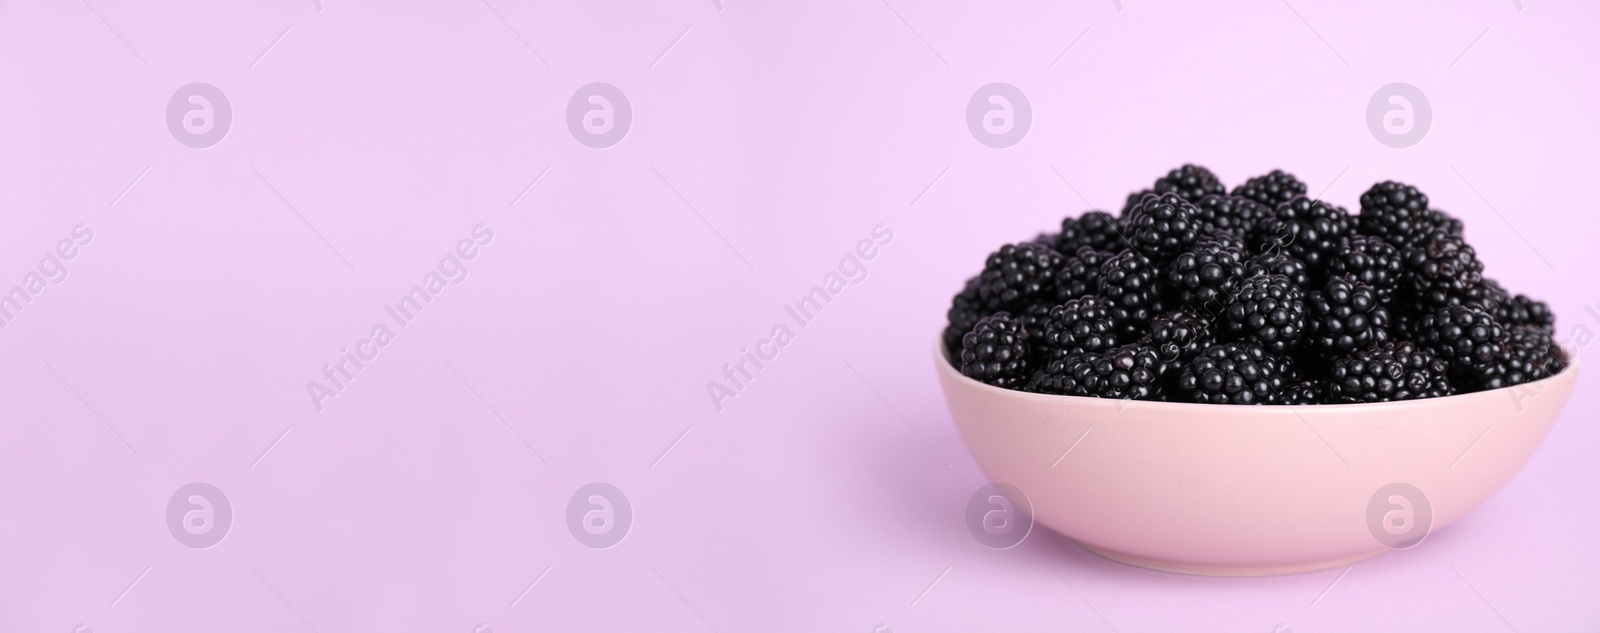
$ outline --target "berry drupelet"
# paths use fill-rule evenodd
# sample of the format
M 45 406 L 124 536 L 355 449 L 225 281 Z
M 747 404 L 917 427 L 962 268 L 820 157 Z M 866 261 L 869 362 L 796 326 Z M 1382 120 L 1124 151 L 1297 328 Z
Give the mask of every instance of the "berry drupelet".
M 1232 302 L 1234 289 L 1247 275 L 1245 262 L 1247 254 L 1240 241 L 1217 237 L 1207 237 L 1199 240 L 1192 247 L 1175 258 L 1167 274 L 1167 288 L 1180 304 L 1219 310 Z
M 1076 253 L 1081 247 L 1090 247 L 1098 251 L 1118 251 L 1125 247 L 1122 237 L 1122 230 L 1119 219 L 1103 211 L 1090 211 L 1077 218 L 1069 217 L 1063 219 L 1059 233 L 1055 234 L 1054 246 L 1059 253 L 1066 254 Z
M 1035 373 L 1028 382 L 1025 390 L 1040 393 L 1122 399 L 1151 400 L 1161 396 L 1160 377 L 1161 363 L 1152 349 L 1138 345 L 1126 345 L 1099 353 L 1089 352 L 1069 355 L 1050 362 L 1046 369 Z
M 1302 292 L 1285 276 L 1263 274 L 1245 280 L 1239 289 L 1236 299 L 1223 310 L 1221 321 L 1227 335 L 1233 339 L 1251 342 L 1274 354 L 1283 354 L 1297 348 L 1305 332 L 1307 312 Z
M 1386 305 L 1392 300 L 1395 290 L 1399 287 L 1403 270 L 1403 263 L 1399 251 L 1379 237 L 1360 235 L 1351 235 L 1344 240 L 1340 248 L 1328 259 L 1327 276 L 1332 277 L 1347 275 L 1367 285 L 1375 291 L 1380 302 Z
M 1113 318 L 1114 307 L 1111 301 L 1103 297 L 1091 295 L 1063 303 L 1050 309 L 1042 324 L 1042 329 L 1035 331 L 1033 344 L 1043 359 L 1055 360 L 1073 353 L 1102 352 L 1118 345 L 1118 329 Z
M 1293 175 L 1276 168 L 1270 173 L 1252 178 L 1233 190 L 1232 195 L 1250 199 L 1269 208 L 1274 208 L 1278 205 L 1289 201 L 1298 196 L 1303 196 L 1307 190 L 1307 186 Z
M 1306 304 L 1309 309 L 1307 343 L 1312 349 L 1325 355 L 1347 354 L 1372 343 L 1388 341 L 1389 312 L 1379 301 L 1377 292 L 1368 285 L 1349 277 L 1338 277 L 1329 280 L 1322 289 L 1306 294 Z
M 1450 395 L 1455 392 L 1447 377 L 1447 364 L 1429 351 L 1409 341 L 1390 341 L 1370 344 L 1333 361 L 1326 384 L 1326 401 L 1332 404 L 1397 401 Z
M 985 267 L 980 276 L 980 294 L 984 301 L 1009 309 L 1020 309 L 1046 293 L 1055 293 L 1055 274 L 1064 262 L 1064 258 L 1055 250 L 1047 246 L 1031 242 L 1016 244 L 1009 244 L 988 256 Z
M 1193 205 L 1172 192 L 1167 194 L 1146 196 L 1130 213 L 1125 234 L 1133 248 L 1158 263 L 1165 263 L 1192 244 L 1199 236 L 1199 227 L 1196 221 L 1197 210 Z
M 1153 188 L 1154 193 L 1161 194 L 1173 193 L 1187 201 L 1193 203 L 1210 194 L 1226 194 L 1226 188 L 1216 176 L 1207 168 L 1192 164 L 1186 164 L 1173 170 L 1155 182 Z
M 1280 393 L 1288 383 L 1284 378 L 1285 360 L 1267 353 L 1261 346 L 1243 342 L 1234 342 L 1214 345 L 1197 355 L 1181 369 L 1176 381 L 1177 389 L 1184 398 L 1192 402 L 1216 404 L 1277 404 L 1280 400 Z
M 1028 363 L 1029 347 L 1028 334 L 1020 320 L 1015 319 L 1005 312 L 1000 312 L 979 320 L 969 332 L 964 335 L 960 357 L 962 374 L 988 384 L 1005 388 L 1016 388 L 1022 386 L 1028 377 Z

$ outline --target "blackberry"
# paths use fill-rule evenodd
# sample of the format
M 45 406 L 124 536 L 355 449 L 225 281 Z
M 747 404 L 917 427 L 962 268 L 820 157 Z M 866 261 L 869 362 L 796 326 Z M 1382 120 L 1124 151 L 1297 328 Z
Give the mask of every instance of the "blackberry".
M 1233 190 L 1232 195 L 1247 198 L 1271 208 L 1305 194 L 1308 187 L 1293 175 L 1276 168 L 1271 173 L 1251 178 Z
M 1374 185 L 1361 195 L 1358 222 L 1360 233 L 1380 237 L 1400 249 L 1419 245 L 1430 229 L 1435 226 L 1437 219 L 1429 214 L 1428 197 L 1414 187 L 1394 181 L 1385 181 Z
M 1511 325 L 1525 325 L 1542 331 L 1548 334 L 1554 334 L 1554 316 L 1545 302 L 1532 299 L 1525 295 L 1519 294 L 1512 297 Z
M 1557 374 L 1565 368 L 1565 361 L 1559 348 L 1554 342 L 1550 333 L 1531 326 L 1521 325 L 1512 328 L 1510 336 L 1511 357 L 1507 361 L 1503 386 L 1515 385 L 1542 379 Z
M 1184 398 L 1192 402 L 1216 404 L 1277 404 L 1280 400 L 1280 393 L 1288 383 L 1283 378 L 1284 359 L 1269 354 L 1260 346 L 1243 342 L 1233 342 L 1210 346 L 1181 369 L 1176 381 L 1177 389 Z
M 1039 338 L 1045 327 L 1054 305 L 1047 302 L 1031 303 L 1014 316 L 1021 322 L 1024 329 L 1029 333 L 1030 343 L 1030 352 L 1038 357 L 1040 351 Z
M 1172 170 L 1154 183 L 1153 192 L 1159 194 L 1173 193 L 1192 204 L 1209 194 L 1226 194 L 1226 188 L 1211 171 L 1204 167 L 1191 164 L 1187 164 Z
M 1022 323 L 1005 312 L 999 312 L 981 319 L 963 336 L 960 369 L 962 374 L 988 384 L 1004 388 L 1015 388 L 1021 386 L 1028 377 L 1028 356 L 1029 348 L 1028 333 L 1023 327 Z
M 1248 238 L 1256 225 L 1262 220 L 1272 215 L 1273 208 L 1247 197 L 1217 195 L 1206 195 L 1195 203 L 1197 220 L 1202 234 L 1208 231 L 1217 231 L 1231 234 L 1243 238 Z
M 1277 207 L 1273 217 L 1264 220 L 1258 225 L 1256 239 L 1259 243 L 1280 249 L 1287 254 L 1302 260 L 1315 272 L 1323 269 L 1330 258 L 1336 254 L 1346 236 L 1353 232 L 1354 221 L 1345 209 L 1317 200 L 1298 197 Z
M 1132 250 L 1124 250 L 1104 262 L 1098 282 L 1099 294 L 1113 302 L 1113 316 L 1122 332 L 1128 335 L 1137 334 L 1147 327 L 1147 322 L 1159 306 L 1157 282 L 1159 271 L 1148 258 Z
M 1163 364 L 1163 374 L 1173 373 L 1201 352 L 1216 342 L 1211 330 L 1211 321 L 1202 317 L 1192 309 L 1181 309 L 1157 316 L 1150 321 L 1150 331 L 1140 339 L 1139 344 L 1152 348 Z
M 1126 198 L 1119 217 L 1123 218 L 1127 218 L 1135 207 L 1141 202 L 1146 195 L 1151 195 L 1156 193 L 1149 189 L 1144 189 L 1129 194 Z
M 1103 211 L 1090 211 L 1077 218 L 1070 217 L 1062 219 L 1060 232 L 1056 234 L 1054 247 L 1062 254 L 1076 253 L 1079 249 L 1086 246 L 1098 251 L 1115 251 L 1125 247 L 1122 236 L 1122 230 L 1118 219 Z
M 1110 300 L 1099 296 L 1090 295 L 1068 301 L 1049 310 L 1040 330 L 1034 331 L 1034 347 L 1041 352 L 1042 359 L 1055 360 L 1073 353 L 1102 352 L 1118 345 L 1118 329 L 1113 317 L 1113 305 Z
M 1324 288 L 1307 294 L 1306 303 L 1310 313 L 1307 323 L 1308 346 L 1325 355 L 1349 353 L 1373 343 L 1388 340 L 1389 313 L 1381 304 L 1376 291 L 1368 285 L 1349 277 L 1329 279 Z
M 1327 390 L 1323 382 L 1312 380 L 1300 380 L 1289 385 L 1281 391 L 1280 396 L 1281 403 L 1287 405 L 1311 405 L 1322 404 Z
M 1233 288 L 1247 275 L 1245 263 L 1246 253 L 1240 241 L 1217 237 L 1207 237 L 1199 240 L 1192 247 L 1175 258 L 1167 275 L 1167 287 L 1180 304 L 1219 310 L 1232 301 Z
M 1059 233 L 1053 232 L 1041 232 L 1028 242 L 1044 245 L 1055 249 L 1059 238 Z
M 1372 288 L 1376 293 L 1380 303 L 1387 304 L 1392 300 L 1395 290 L 1399 287 L 1403 270 L 1403 265 L 1399 251 L 1379 237 L 1360 235 L 1351 235 L 1346 238 L 1337 252 L 1328 258 L 1327 273 L 1330 277 L 1348 275 Z
M 1099 251 L 1089 246 L 1083 246 L 1073 255 L 1067 258 L 1056 274 L 1056 290 L 1055 297 L 1057 303 L 1096 293 L 1101 270 L 1106 260 L 1112 257 L 1114 253 Z
M 1175 194 L 1168 193 L 1157 196 L 1147 196 L 1130 212 L 1126 234 L 1131 246 L 1156 262 L 1167 262 L 1194 242 L 1199 236 L 1199 227 L 1195 218 L 1197 211 L 1194 206 Z
M 1050 362 L 1046 369 L 1035 373 L 1027 383 L 1026 390 L 1038 393 L 1108 398 L 1149 400 L 1160 397 L 1160 363 L 1154 351 L 1138 345 L 1126 345 L 1100 353 L 1086 353 L 1072 354 Z
M 1296 348 L 1304 335 L 1306 327 L 1306 309 L 1302 292 L 1286 276 L 1262 274 L 1246 279 L 1240 287 L 1236 299 L 1222 311 L 1222 326 L 1229 336 L 1259 345 L 1272 354 L 1283 354 Z
M 1007 244 L 987 257 L 985 268 L 980 277 L 980 295 L 985 301 L 995 303 L 1004 308 L 1023 307 L 1048 291 L 1053 293 L 1055 289 L 1055 274 L 1064 262 L 1064 258 L 1052 248 L 1036 243 Z
M 1417 343 L 1431 350 L 1447 363 L 1449 372 L 1454 384 L 1464 392 L 1495 388 L 1503 384 L 1506 365 L 1511 355 L 1509 331 L 1487 311 L 1476 305 L 1443 306 L 1429 313 L 1422 314 L 1412 325 Z
M 1282 275 L 1288 278 L 1295 286 L 1303 291 L 1310 289 L 1311 285 L 1310 272 L 1305 262 L 1297 258 L 1283 254 L 1270 252 L 1257 255 L 1246 262 L 1246 270 L 1247 276 L 1252 277 L 1261 274 L 1271 274 Z
M 980 280 L 978 276 L 967 280 L 962 291 L 953 296 L 947 314 L 947 325 L 943 333 L 943 339 L 947 350 L 952 358 L 958 358 L 962 349 L 962 338 L 976 324 L 978 320 L 995 312 L 997 308 L 993 304 L 983 300 L 979 290 Z
M 1553 334 L 1553 316 L 1544 302 L 1534 300 L 1525 295 L 1520 294 L 1513 296 L 1494 279 L 1485 278 L 1482 289 L 1483 294 L 1482 299 L 1473 303 L 1482 307 L 1489 312 L 1500 322 L 1507 327 L 1528 326 Z
M 1501 323 L 1508 326 L 1514 325 L 1513 312 L 1515 308 L 1514 303 L 1508 291 L 1495 280 L 1488 278 L 1484 278 L 1481 290 L 1481 298 L 1471 303 L 1483 308 L 1496 318 Z
M 1395 401 L 1439 397 L 1453 394 L 1454 390 L 1447 376 L 1447 364 L 1428 350 L 1409 341 L 1388 341 L 1365 346 L 1333 361 L 1326 384 L 1326 401 L 1333 404 Z
M 1403 275 L 1401 290 L 1411 294 L 1416 302 L 1426 307 L 1436 307 L 1464 303 L 1481 303 L 1484 293 L 1482 272 L 1483 266 L 1476 256 L 1475 250 L 1458 236 L 1439 235 L 1425 246 L 1410 247 L 1402 251 Z

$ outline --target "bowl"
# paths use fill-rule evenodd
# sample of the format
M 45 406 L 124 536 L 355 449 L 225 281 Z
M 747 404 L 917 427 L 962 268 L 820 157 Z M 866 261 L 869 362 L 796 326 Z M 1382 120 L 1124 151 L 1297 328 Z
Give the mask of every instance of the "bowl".
M 1112 560 L 1146 568 L 1199 575 L 1252 576 L 1308 572 L 1343 566 L 1395 549 L 1414 546 L 1485 501 L 1528 461 L 1553 425 L 1572 392 L 1580 366 L 1574 353 L 1565 371 L 1544 380 L 1496 390 L 1429 399 L 1383 403 L 1301 406 L 1222 405 L 1123 400 L 1032 394 L 990 386 L 961 375 L 935 339 L 937 373 L 953 420 L 975 461 L 1006 499 L 1041 524 Z

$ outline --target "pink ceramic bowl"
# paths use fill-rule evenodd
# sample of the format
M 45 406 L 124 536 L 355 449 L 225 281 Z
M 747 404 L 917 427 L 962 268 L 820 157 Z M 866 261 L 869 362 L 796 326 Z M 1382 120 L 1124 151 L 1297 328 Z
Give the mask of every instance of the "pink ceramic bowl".
M 1205 405 L 1038 395 L 991 387 L 961 375 L 936 341 L 937 372 L 955 424 L 978 465 L 1006 494 L 1017 508 L 1030 509 L 1035 521 L 1071 538 L 1097 554 L 1132 565 L 1182 573 L 1237 576 L 1297 573 L 1342 566 L 1421 541 L 1427 533 L 1449 524 L 1488 498 L 1524 465 L 1543 440 L 1572 392 L 1579 371 L 1576 355 L 1565 371 L 1548 379 L 1511 388 L 1426 400 L 1352 405 L 1284 406 Z

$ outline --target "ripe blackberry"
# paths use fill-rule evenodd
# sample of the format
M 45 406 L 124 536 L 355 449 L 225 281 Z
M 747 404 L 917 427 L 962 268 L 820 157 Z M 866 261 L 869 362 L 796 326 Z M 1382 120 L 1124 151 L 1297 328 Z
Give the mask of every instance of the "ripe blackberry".
M 1427 195 L 1407 184 L 1391 181 L 1385 181 L 1374 185 L 1361 195 L 1358 222 L 1360 233 L 1383 238 L 1392 245 L 1402 249 L 1425 244 L 1422 240 L 1439 219 L 1429 214 Z
M 1557 374 L 1565 368 L 1565 361 L 1559 348 L 1554 342 L 1550 333 L 1534 327 L 1523 325 L 1512 328 L 1510 336 L 1511 356 L 1507 362 L 1502 386 L 1510 386 L 1542 379 Z
M 1004 308 L 1020 308 L 1049 292 L 1055 292 L 1055 274 L 1064 262 L 1064 258 L 1052 248 L 1036 243 L 1007 244 L 987 257 L 985 268 L 980 277 L 980 295 L 986 301 L 995 303 Z
M 947 325 L 943 333 L 943 339 L 951 358 L 958 359 L 962 348 L 962 337 L 982 318 L 991 314 L 998 309 L 993 304 L 983 300 L 979 292 L 980 278 L 974 277 L 967 280 L 962 291 L 953 296 L 947 314 Z
M 1326 401 L 1333 404 L 1398 401 L 1451 395 L 1455 391 L 1447 377 L 1447 364 L 1428 350 L 1409 341 L 1390 341 L 1370 344 L 1334 360 L 1326 384 Z
M 1301 380 L 1288 385 L 1280 393 L 1281 403 L 1285 405 L 1311 405 L 1322 404 L 1327 390 L 1324 382 L 1312 380 Z
M 1099 294 L 1113 302 L 1113 316 L 1123 334 L 1135 335 L 1143 331 L 1158 304 L 1158 270 L 1148 258 L 1132 250 L 1124 250 L 1104 262 L 1098 282 Z
M 1509 331 L 1488 312 L 1477 305 L 1442 306 L 1431 312 L 1422 314 L 1412 325 L 1417 343 L 1431 350 L 1447 363 L 1449 372 L 1454 384 L 1464 392 L 1495 388 L 1502 384 L 1511 352 Z
M 1280 253 L 1269 252 L 1257 255 L 1246 262 L 1246 269 L 1247 277 L 1251 277 L 1261 274 L 1271 274 L 1282 275 L 1288 278 L 1295 286 L 1303 291 L 1310 289 L 1311 285 L 1310 272 L 1305 262 L 1297 258 Z
M 1553 335 L 1554 329 L 1554 316 L 1545 302 L 1532 299 L 1525 295 L 1519 294 L 1512 297 L 1511 325 L 1522 325 L 1534 328 Z
M 1098 251 L 1088 245 L 1080 248 L 1073 255 L 1067 258 L 1056 274 L 1056 286 L 1055 301 L 1059 303 L 1096 293 L 1098 289 L 1098 282 L 1104 262 L 1114 255 L 1110 252 Z
M 1040 351 L 1039 338 L 1044 329 L 1054 305 L 1049 302 L 1036 302 L 1028 305 L 1019 312 L 1014 314 L 1014 318 L 1020 321 L 1024 329 L 1029 334 L 1030 344 L 1030 352 L 1038 357 Z
M 1211 321 L 1202 317 L 1192 309 L 1182 309 L 1160 315 L 1150 320 L 1150 331 L 1139 340 L 1139 344 L 1152 348 L 1163 364 L 1163 374 L 1174 372 L 1216 342 L 1211 330 Z
M 1033 332 L 1034 338 L 1033 345 L 1042 359 L 1055 360 L 1073 353 L 1102 352 L 1116 346 L 1118 342 L 1118 329 L 1113 317 L 1113 303 L 1104 297 L 1090 295 L 1068 301 L 1050 309 L 1042 324 L 1042 329 Z
M 1481 299 L 1470 303 L 1482 307 L 1489 312 L 1503 325 L 1509 328 L 1520 326 L 1528 326 L 1553 334 L 1553 318 L 1546 304 L 1521 294 L 1513 296 L 1494 279 L 1484 278 Z
M 1281 355 L 1298 347 L 1306 330 L 1306 308 L 1302 292 L 1286 276 L 1262 274 L 1246 279 L 1239 288 L 1236 299 L 1223 310 L 1221 320 L 1223 328 L 1230 337 L 1251 342 L 1274 354 Z
M 990 385 L 1006 388 L 1020 387 L 1028 377 L 1028 358 L 1029 348 L 1028 333 L 1023 327 L 1022 323 L 1005 312 L 999 312 L 981 319 L 963 336 L 961 356 L 961 372 L 965 375 Z
M 1362 282 L 1374 290 L 1380 303 L 1387 304 L 1392 300 L 1395 290 L 1399 287 L 1403 271 L 1403 265 L 1399 251 L 1379 237 L 1355 234 L 1346 237 L 1339 250 L 1328 258 L 1327 275 L 1331 277 L 1346 275 Z
M 1062 219 L 1060 232 L 1056 234 L 1055 249 L 1066 256 L 1075 253 L 1081 248 L 1087 246 L 1099 251 L 1116 251 L 1126 247 L 1122 238 L 1122 230 L 1118 219 L 1103 211 L 1090 211 L 1077 218 L 1070 217 Z
M 1287 254 L 1305 261 L 1313 272 L 1322 270 L 1330 258 L 1336 254 L 1346 236 L 1353 232 L 1354 221 L 1345 209 L 1319 200 L 1298 197 L 1277 207 L 1273 216 L 1258 224 L 1256 239 L 1258 243 L 1281 249 Z
M 1192 204 L 1209 194 L 1226 194 L 1226 188 L 1212 172 L 1204 167 L 1191 164 L 1186 164 L 1173 170 L 1155 182 L 1153 188 L 1154 193 L 1159 194 L 1174 193 Z
M 1246 252 L 1239 241 L 1216 237 L 1207 237 L 1199 240 L 1192 247 L 1175 258 L 1167 275 L 1167 289 L 1172 292 L 1180 304 L 1219 310 L 1232 301 L 1233 289 L 1247 276 L 1245 263 Z
M 1225 232 L 1243 238 L 1248 238 L 1256 225 L 1262 220 L 1272 215 L 1273 208 L 1249 198 L 1236 196 L 1218 195 L 1206 195 L 1195 203 L 1197 220 L 1202 234 L 1211 231 Z
M 1271 173 L 1251 178 L 1233 190 L 1232 195 L 1251 199 L 1269 208 L 1274 208 L 1278 205 L 1289 201 L 1298 196 L 1303 196 L 1307 190 L 1307 186 L 1293 175 L 1275 168 Z
M 1026 391 L 1040 393 L 1122 399 L 1154 400 L 1160 396 L 1160 363 L 1154 351 L 1138 345 L 1126 345 L 1100 353 L 1087 353 L 1071 354 L 1049 363 L 1047 369 L 1035 373 L 1027 383 Z
M 1135 207 L 1141 202 L 1146 195 L 1152 195 L 1156 193 L 1149 189 L 1144 189 L 1129 194 L 1126 199 L 1118 217 L 1126 219 Z
M 1379 301 L 1376 290 L 1367 285 L 1350 277 L 1338 277 L 1328 281 L 1324 288 L 1307 294 L 1306 303 L 1309 309 L 1307 345 L 1325 355 L 1349 353 L 1373 343 L 1388 340 L 1389 312 Z
M 1409 292 L 1416 302 L 1429 307 L 1481 302 L 1484 296 L 1482 271 L 1483 266 L 1476 256 L 1475 250 L 1458 236 L 1439 235 L 1424 246 L 1411 247 L 1402 251 L 1403 274 L 1401 288 L 1405 292 Z
M 1125 234 L 1133 248 L 1157 262 L 1169 261 L 1193 243 L 1199 236 L 1195 207 L 1176 194 L 1168 193 L 1157 196 L 1146 196 L 1130 213 Z
M 1176 381 L 1177 389 L 1184 398 L 1192 402 L 1216 404 L 1277 404 L 1280 400 L 1280 393 L 1288 383 L 1284 380 L 1283 373 L 1285 360 L 1267 353 L 1261 346 L 1243 342 L 1233 342 L 1210 346 L 1181 369 Z

